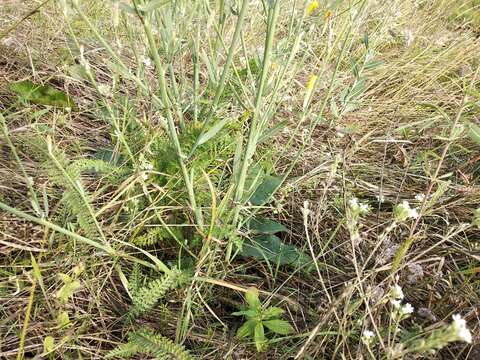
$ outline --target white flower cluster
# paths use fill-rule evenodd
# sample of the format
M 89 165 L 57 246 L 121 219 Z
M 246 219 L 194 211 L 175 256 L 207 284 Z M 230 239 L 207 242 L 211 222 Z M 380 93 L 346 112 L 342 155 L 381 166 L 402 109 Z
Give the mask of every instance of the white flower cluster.
M 401 315 L 408 315 L 414 312 L 414 307 L 409 303 L 407 303 L 403 305 L 401 303 L 404 298 L 404 294 L 402 288 L 397 284 L 396 284 L 391 288 L 390 293 L 391 299 L 390 301 L 393 306 L 397 312 L 398 311 Z
M 419 193 L 415 195 L 415 200 L 419 202 L 423 202 L 425 199 L 425 194 L 421 193 Z
M 143 172 L 142 177 L 145 180 L 149 179 L 148 178 L 148 174 L 152 169 L 153 171 L 154 167 L 152 163 L 147 160 L 143 157 L 142 156 L 140 163 L 139 169 Z
M 359 202 L 357 198 L 353 197 L 355 198 L 350 199 L 348 202 L 350 208 L 354 213 L 363 215 L 368 213 L 370 211 L 370 207 L 368 204 Z
M 407 220 L 411 218 L 416 219 L 419 215 L 417 209 L 413 208 L 411 208 L 409 203 L 407 202 L 409 201 L 404 200 L 393 209 L 394 217 L 396 222 L 402 222 Z
M 453 320 L 452 324 L 450 326 L 458 340 L 465 341 L 463 342 L 471 343 L 472 341 L 472 336 L 469 329 L 468 329 L 466 325 L 466 321 L 458 314 L 452 316 Z
M 368 345 L 369 344 L 370 344 L 373 339 L 375 335 L 373 331 L 369 330 L 364 330 L 361 338 L 364 343 Z

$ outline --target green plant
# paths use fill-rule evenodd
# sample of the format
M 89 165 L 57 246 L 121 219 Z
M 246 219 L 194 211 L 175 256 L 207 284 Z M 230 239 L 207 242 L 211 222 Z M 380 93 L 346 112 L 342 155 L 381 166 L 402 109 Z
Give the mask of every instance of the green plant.
M 181 281 L 183 274 L 179 269 L 172 269 L 170 272 L 157 279 L 149 281 L 144 287 L 138 287 L 139 281 L 135 279 L 131 288 L 132 296 L 132 307 L 131 312 L 133 316 L 138 316 L 152 309 L 158 301 L 166 295 L 168 291 L 177 285 Z
M 284 312 L 284 310 L 278 307 L 270 306 L 264 309 L 259 299 L 259 294 L 257 288 L 249 288 L 245 295 L 247 306 L 245 309 L 234 313 L 231 315 L 240 316 L 245 316 L 247 320 L 242 326 L 238 328 L 236 335 L 240 338 L 250 337 L 254 340 L 257 351 L 264 351 L 267 347 L 267 338 L 265 332 L 265 327 L 274 334 L 287 335 L 295 331 L 288 321 L 280 319 L 280 317 Z
M 163 336 L 156 334 L 151 330 L 147 328 L 143 328 L 130 332 L 128 336 L 128 342 L 110 351 L 106 356 L 106 358 L 129 358 L 139 354 L 154 356 L 155 359 L 166 360 L 170 359 L 175 360 L 193 360 L 194 358 L 184 347 Z

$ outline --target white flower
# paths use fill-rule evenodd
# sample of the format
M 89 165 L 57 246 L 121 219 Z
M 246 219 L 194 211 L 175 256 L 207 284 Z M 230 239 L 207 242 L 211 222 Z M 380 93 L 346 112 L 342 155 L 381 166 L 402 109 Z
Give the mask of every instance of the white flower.
M 362 336 L 362 341 L 367 344 L 369 344 L 375 335 L 373 331 L 368 330 L 364 330 Z
M 425 198 L 425 195 L 421 193 L 415 195 L 415 199 L 420 202 L 423 202 Z
M 370 210 L 370 206 L 368 204 L 364 203 L 360 203 L 359 205 L 359 209 L 362 214 L 367 214 Z
M 369 330 L 364 330 L 363 335 L 366 338 L 370 338 L 374 337 L 375 334 L 373 334 L 375 333 Z
M 151 59 L 147 56 L 143 56 L 145 57 L 142 57 L 142 61 L 143 65 L 147 68 L 151 68 L 152 67 L 152 63 Z
M 472 336 L 469 330 L 466 326 L 466 321 L 458 314 L 452 316 L 453 320 L 453 322 L 451 326 L 459 340 L 466 341 L 464 342 L 471 343 L 472 341 Z
M 395 308 L 397 309 L 400 308 L 401 304 L 401 300 L 392 300 L 390 301 L 391 303 L 394 307 Z
M 410 303 L 406 303 L 406 304 L 402 306 L 400 310 L 401 314 L 405 315 L 413 313 L 414 309 L 412 305 Z
M 376 197 L 377 201 L 381 203 L 385 202 L 385 196 L 382 194 L 378 195 L 376 195 Z
M 149 172 L 154 169 L 154 167 L 152 163 L 147 160 L 142 156 L 141 157 L 139 169 L 143 172 L 142 174 L 142 178 L 145 180 L 147 180 L 149 176 Z
M 101 95 L 106 96 L 110 96 L 111 94 L 111 89 L 109 85 L 105 84 L 99 84 L 98 87 L 98 91 L 99 91 Z
M 391 296 L 393 299 L 402 300 L 404 297 L 404 295 L 401 287 L 397 284 L 395 284 L 395 285 L 391 287 L 391 291 L 390 292 Z
M 349 203 L 349 205 L 352 210 L 357 210 L 359 209 L 359 205 L 358 200 L 357 198 L 353 198 L 351 199 L 350 199 L 348 203 Z
M 411 208 L 409 203 L 405 200 L 399 204 L 395 207 L 393 212 L 394 212 L 395 221 L 400 222 L 402 222 L 409 219 L 409 218 L 413 218 L 415 219 L 419 217 L 417 209 Z
M 417 219 L 419 215 L 417 209 L 413 208 L 415 209 L 410 209 L 409 213 L 409 217 L 416 219 Z
M 355 198 L 351 198 L 348 202 L 350 208 L 354 213 L 361 214 L 366 214 L 370 211 L 370 207 L 368 204 L 359 202 L 357 198 L 353 197 Z

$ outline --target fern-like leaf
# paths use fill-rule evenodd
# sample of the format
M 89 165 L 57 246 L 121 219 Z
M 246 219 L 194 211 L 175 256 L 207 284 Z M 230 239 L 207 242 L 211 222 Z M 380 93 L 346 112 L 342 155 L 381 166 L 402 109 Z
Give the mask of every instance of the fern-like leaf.
M 178 240 L 183 238 L 181 231 L 177 228 L 171 228 L 167 229 L 163 227 L 153 227 L 148 230 L 143 234 L 139 236 L 131 238 L 130 242 L 137 246 L 142 247 L 148 247 L 153 245 L 161 241 L 167 239 L 171 239 L 174 235 Z
M 161 335 L 155 333 L 149 329 L 144 328 L 131 333 L 129 337 L 131 343 L 135 344 L 144 351 L 156 357 L 156 359 L 165 359 L 188 360 L 193 360 L 195 359 L 184 347 Z
M 80 227 L 90 239 L 98 238 L 101 233 L 101 229 L 97 221 L 91 204 L 91 200 L 89 195 L 83 187 L 80 177 L 81 173 L 81 169 L 73 164 L 69 163 L 65 153 L 51 144 L 47 144 L 48 151 L 46 156 L 39 154 L 40 161 L 47 172 L 50 180 L 64 189 L 64 194 L 63 199 L 67 209 L 74 214 Z
M 180 270 L 174 269 L 170 273 L 163 275 L 162 278 L 151 281 L 145 286 L 133 293 L 133 300 L 132 315 L 139 315 L 152 309 L 159 300 L 165 296 L 168 291 L 176 286 L 182 274 Z
M 64 191 L 63 197 L 63 201 L 66 207 L 76 216 L 78 224 L 88 237 L 92 239 L 98 237 L 98 232 L 93 218 L 89 215 L 88 208 L 84 200 L 85 198 L 89 202 L 89 196 L 86 192 L 83 200 L 76 190 L 70 189 Z
M 139 265 L 138 263 L 134 263 L 133 267 L 128 280 L 128 287 L 131 294 L 136 294 L 139 289 L 141 288 L 142 282 L 141 270 Z
M 96 172 L 103 173 L 112 173 L 120 171 L 120 168 L 117 166 L 100 159 L 81 159 L 74 161 L 73 165 L 75 166 L 75 168 L 82 172 L 86 171 L 90 171 L 92 170 Z
M 136 344 L 132 342 L 128 342 L 119 346 L 114 349 L 110 350 L 106 355 L 105 358 L 107 359 L 116 358 L 120 358 L 127 359 L 139 353 L 139 348 Z

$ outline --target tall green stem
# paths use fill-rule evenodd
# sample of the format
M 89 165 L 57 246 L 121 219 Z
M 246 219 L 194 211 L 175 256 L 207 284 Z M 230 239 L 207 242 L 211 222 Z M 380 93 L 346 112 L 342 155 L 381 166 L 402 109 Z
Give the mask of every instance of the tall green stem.
M 233 223 L 237 224 L 240 212 L 245 183 L 249 166 L 256 149 L 260 132 L 257 125 L 261 116 L 260 113 L 262 105 L 262 101 L 270 65 L 270 60 L 278 15 L 279 13 L 280 1 L 276 0 L 273 6 L 268 9 L 268 18 L 267 22 L 268 26 L 265 44 L 263 63 L 261 73 L 259 84 L 255 100 L 255 108 L 252 116 L 246 148 L 239 174 L 234 196 L 235 208 Z

